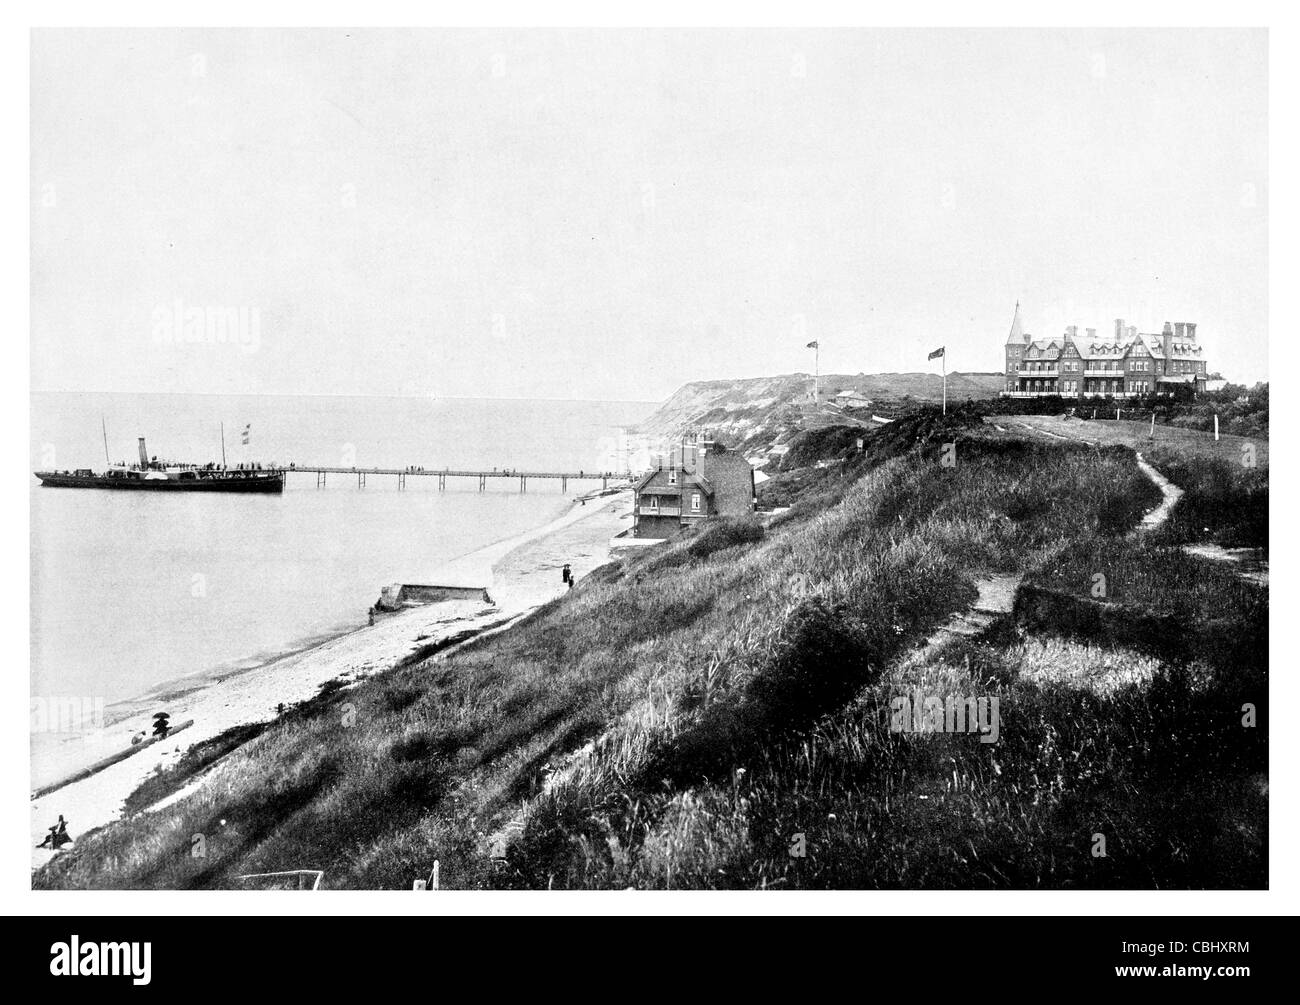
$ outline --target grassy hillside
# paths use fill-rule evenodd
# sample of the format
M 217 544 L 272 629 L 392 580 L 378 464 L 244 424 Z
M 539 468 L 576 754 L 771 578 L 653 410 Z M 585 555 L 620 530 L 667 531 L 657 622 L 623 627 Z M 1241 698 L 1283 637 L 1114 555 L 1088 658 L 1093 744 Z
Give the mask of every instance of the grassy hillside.
M 1123 535 L 1158 498 L 1126 449 L 1027 441 L 964 417 L 923 411 L 887 428 L 866 455 L 805 471 L 794 509 L 767 524 L 721 521 L 692 536 L 611 564 L 510 632 L 322 696 L 253 736 L 228 736 L 153 780 L 134 808 L 178 792 L 173 802 L 92 833 L 34 877 L 38 887 L 232 887 L 239 873 L 324 868 L 327 887 L 408 888 L 438 860 L 447 887 L 802 887 L 1259 886 L 1265 882 L 1267 753 L 1264 730 L 1240 727 L 1243 701 L 1265 708 L 1264 595 L 1220 568 Z M 1053 602 L 1105 606 L 1105 642 L 1070 634 L 1071 619 L 1041 625 L 1028 610 L 976 637 L 916 648 L 975 597 L 975 579 L 988 571 L 1021 572 Z M 1003 725 L 997 744 L 964 734 L 899 735 L 888 728 L 891 699 L 914 691 L 999 698 Z M 1186 607 L 1215 614 L 1216 649 L 1153 644 L 1146 620 Z M 1089 590 L 1097 569 L 1110 570 L 1117 596 L 1098 601 Z M 944 443 L 956 443 L 956 466 L 944 466 Z M 1108 840 L 1107 858 L 1094 855 L 1097 833 Z
M 1184 497 L 1160 536 L 1167 544 L 1211 542 L 1228 547 L 1266 547 L 1268 543 L 1268 498 L 1269 440 L 1262 438 L 1224 434 L 1217 440 L 1203 432 L 1185 427 L 1156 425 L 1153 439 L 1147 422 L 1103 420 L 1083 421 L 1065 416 L 1019 416 L 1012 418 L 997 417 L 998 424 L 1104 445 L 1135 448 L 1184 491 Z
M 940 402 L 944 384 L 940 374 L 916 373 L 889 373 L 885 374 L 823 375 L 819 381 L 820 399 L 814 403 L 811 398 L 813 379 L 811 374 L 793 374 L 774 377 L 693 382 L 685 385 L 640 425 L 637 432 L 646 437 L 671 440 L 690 430 L 706 429 L 748 455 L 763 454 L 803 429 L 848 421 L 858 425 L 868 424 L 873 410 L 888 415 L 923 402 Z M 985 398 L 1002 390 L 1004 378 L 998 373 L 956 373 L 948 375 L 948 399 L 953 402 Z M 873 406 L 846 412 L 835 402 L 836 395 L 847 389 L 873 400 Z

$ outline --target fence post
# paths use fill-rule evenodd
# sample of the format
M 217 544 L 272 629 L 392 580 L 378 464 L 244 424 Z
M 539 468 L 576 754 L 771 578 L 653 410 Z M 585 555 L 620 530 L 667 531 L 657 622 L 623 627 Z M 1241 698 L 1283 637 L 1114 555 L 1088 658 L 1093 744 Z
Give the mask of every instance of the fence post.
M 1216 442 L 1218 442 L 1220 438 L 1219 431 L 1219 417 L 1216 411 L 1214 415 L 1214 437 Z

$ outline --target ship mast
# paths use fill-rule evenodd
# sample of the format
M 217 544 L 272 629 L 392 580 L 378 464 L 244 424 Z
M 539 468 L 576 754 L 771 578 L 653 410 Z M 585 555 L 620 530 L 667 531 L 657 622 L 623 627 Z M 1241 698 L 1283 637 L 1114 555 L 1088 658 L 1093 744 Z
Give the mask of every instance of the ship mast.
M 111 462 L 109 455 L 106 432 L 106 422 L 103 416 L 101 416 L 101 422 L 106 460 L 106 464 L 111 468 Z
M 223 470 L 226 466 L 226 458 L 224 438 L 224 420 L 221 423 L 221 436 L 222 458 L 222 464 Z

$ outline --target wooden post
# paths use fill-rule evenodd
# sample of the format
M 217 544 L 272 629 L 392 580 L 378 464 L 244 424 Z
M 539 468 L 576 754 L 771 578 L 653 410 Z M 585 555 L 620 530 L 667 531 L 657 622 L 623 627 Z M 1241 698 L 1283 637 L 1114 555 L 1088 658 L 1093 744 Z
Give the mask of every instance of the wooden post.
M 1149 439 L 1154 440 L 1155 423 L 1156 415 L 1155 410 L 1153 410 L 1151 420 L 1150 434 Z
M 1219 429 L 1219 417 L 1216 411 L 1214 415 L 1214 437 L 1216 442 L 1220 440 Z

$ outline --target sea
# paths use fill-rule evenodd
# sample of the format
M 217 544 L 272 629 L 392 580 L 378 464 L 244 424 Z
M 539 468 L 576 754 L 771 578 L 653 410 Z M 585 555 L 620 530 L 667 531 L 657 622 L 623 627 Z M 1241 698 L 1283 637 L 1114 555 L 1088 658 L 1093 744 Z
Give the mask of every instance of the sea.
M 394 476 L 329 474 L 323 487 L 306 472 L 290 474 L 282 496 L 150 493 L 45 488 L 31 477 L 31 695 L 112 705 L 192 674 L 253 666 L 366 623 L 383 585 L 425 581 L 443 563 L 549 522 L 572 506 L 577 493 L 600 486 L 598 479 L 568 482 L 532 479 L 523 494 L 517 478 L 489 479 L 484 492 L 472 478 L 449 478 L 443 492 L 436 477 L 408 477 L 402 490 Z M 105 467 L 106 453 L 113 462 L 137 460 L 137 437 L 144 436 L 149 456 L 176 462 L 216 462 L 237 463 L 352 467 L 600 472 L 619 469 L 624 461 L 622 432 L 655 410 L 651 402 L 89 393 L 33 393 L 31 400 L 31 470 Z

